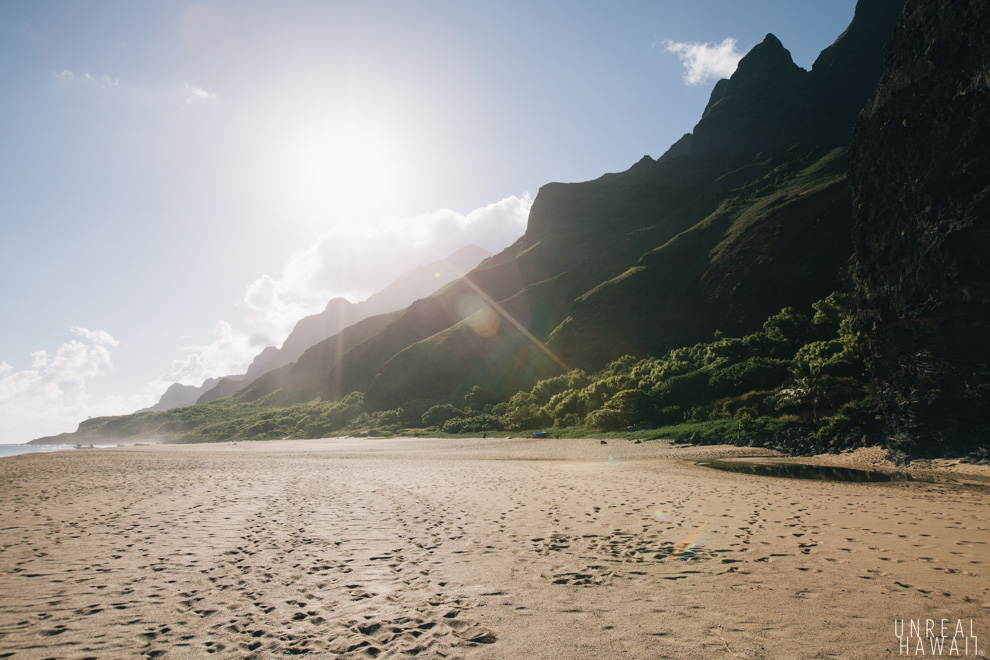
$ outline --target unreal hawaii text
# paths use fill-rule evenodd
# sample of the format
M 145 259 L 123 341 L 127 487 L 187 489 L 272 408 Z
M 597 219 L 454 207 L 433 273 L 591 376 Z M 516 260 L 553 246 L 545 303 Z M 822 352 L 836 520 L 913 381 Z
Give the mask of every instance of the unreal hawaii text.
M 979 644 L 976 625 L 973 619 L 902 619 L 894 619 L 894 633 L 898 641 L 899 655 L 915 657 L 985 657 L 983 648 Z

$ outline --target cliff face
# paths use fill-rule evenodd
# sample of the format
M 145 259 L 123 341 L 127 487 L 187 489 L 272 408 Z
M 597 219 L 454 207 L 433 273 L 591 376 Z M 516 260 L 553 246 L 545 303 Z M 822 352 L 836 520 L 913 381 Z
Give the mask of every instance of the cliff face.
M 877 92 L 857 123 L 849 160 L 856 216 L 853 235 L 858 277 L 858 323 L 867 360 L 877 379 L 892 445 L 910 454 L 932 454 L 990 442 L 990 119 L 990 4 L 983 0 L 910 0 L 885 51 L 885 71 Z
M 624 175 L 609 175 L 614 179 L 651 176 L 665 181 L 676 170 L 675 180 L 689 180 L 691 196 L 672 211 L 655 206 L 654 226 L 634 234 L 639 244 L 654 247 L 629 269 L 582 295 L 550 337 L 551 348 L 570 364 L 591 370 L 626 353 L 639 355 L 708 339 L 715 329 L 732 334 L 750 332 L 785 305 L 803 308 L 844 286 L 845 269 L 851 254 L 851 212 L 842 151 L 848 144 L 857 115 L 875 89 L 882 67 L 882 52 L 904 0 L 860 1 L 850 27 L 820 56 L 811 72 L 797 67 L 777 37 L 769 35 L 742 59 L 732 77 L 716 84 L 706 110 L 693 131 L 653 164 L 641 162 Z

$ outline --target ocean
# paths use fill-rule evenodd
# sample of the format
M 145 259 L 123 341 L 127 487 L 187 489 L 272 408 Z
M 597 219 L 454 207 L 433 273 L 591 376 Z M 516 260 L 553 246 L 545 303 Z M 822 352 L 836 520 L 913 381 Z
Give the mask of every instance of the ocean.
M 8 457 L 28 453 L 50 452 L 61 450 L 72 450 L 76 448 L 72 445 L 34 445 L 12 444 L 0 444 L 0 458 Z

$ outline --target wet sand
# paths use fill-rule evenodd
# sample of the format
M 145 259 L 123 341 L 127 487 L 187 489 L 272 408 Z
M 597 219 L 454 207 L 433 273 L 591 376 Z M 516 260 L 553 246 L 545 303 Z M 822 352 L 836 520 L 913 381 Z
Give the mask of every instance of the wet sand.
M 0 460 L 0 658 L 205 657 L 336 657 L 591 658 L 871 658 L 900 656 L 894 620 L 971 620 L 981 654 L 990 648 L 990 494 L 986 487 L 917 483 L 826 483 L 728 473 L 697 467 L 692 460 L 755 453 L 735 448 L 677 448 L 663 442 L 576 440 L 339 439 L 212 445 L 134 447 L 14 457 Z

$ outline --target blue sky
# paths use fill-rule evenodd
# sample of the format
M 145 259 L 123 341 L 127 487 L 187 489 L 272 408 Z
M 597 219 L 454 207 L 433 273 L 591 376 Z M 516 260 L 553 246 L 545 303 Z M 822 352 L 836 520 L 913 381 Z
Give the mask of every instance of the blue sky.
M 529 205 L 541 185 L 551 181 L 579 181 L 626 169 L 645 154 L 656 157 L 697 122 L 720 71 L 772 31 L 804 68 L 847 27 L 853 13 L 853 0 L 582 2 L 439 2 L 321 2 L 39 1 L 7 0 L 0 4 L 0 272 L 5 284 L 0 313 L 0 443 L 71 430 L 88 415 L 128 412 L 151 403 L 175 379 L 191 384 L 245 367 L 253 354 L 282 340 L 297 317 L 320 310 L 331 296 L 365 297 L 407 269 L 474 241 L 495 252 L 522 234 Z M 682 56 L 690 51 L 715 68 L 688 84 Z

